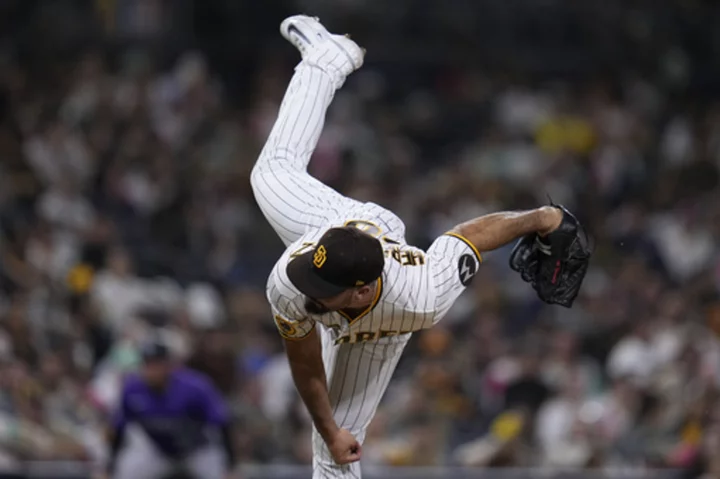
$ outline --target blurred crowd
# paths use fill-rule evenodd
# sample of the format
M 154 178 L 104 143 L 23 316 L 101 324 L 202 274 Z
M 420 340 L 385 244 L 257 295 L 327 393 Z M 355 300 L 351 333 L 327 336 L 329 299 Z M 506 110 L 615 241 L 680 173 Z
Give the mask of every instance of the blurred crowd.
M 576 212 L 592 235 L 597 249 L 580 297 L 571 310 L 547 306 L 506 266 L 511 246 L 490 254 L 472 285 L 437 328 L 414 336 L 366 438 L 366 464 L 578 467 L 639 466 L 682 468 L 692 476 L 720 474 L 720 341 L 720 229 L 720 102 L 686 100 L 682 86 L 688 71 L 681 57 L 669 57 L 667 69 L 652 78 L 624 72 L 590 80 L 529 82 L 521 75 L 490 69 L 445 67 L 395 75 L 374 63 L 369 50 L 368 63 L 337 94 L 311 166 L 311 173 L 350 196 L 381 203 L 406 220 L 409 242 L 426 248 L 436 236 L 466 219 L 494 211 L 534 207 L 552 199 Z M 211 376 L 233 410 L 239 461 L 246 463 L 307 463 L 311 460 L 309 419 L 294 390 L 290 372 L 264 296 L 265 278 L 283 247 L 256 208 L 249 186 L 249 171 L 271 127 L 293 66 L 281 52 L 246 72 L 249 103 L 238 109 L 228 101 L 227 88 L 199 51 L 186 51 L 168 68 L 160 68 L 152 54 L 130 50 L 110 57 L 100 48 L 37 69 L 11 56 L 2 58 L 0 88 L 0 469 L 25 460 L 63 459 L 101 461 L 105 458 L 104 425 L 116 401 L 121 377 L 138 366 L 137 342 L 158 327 L 174 346 L 178 359 Z

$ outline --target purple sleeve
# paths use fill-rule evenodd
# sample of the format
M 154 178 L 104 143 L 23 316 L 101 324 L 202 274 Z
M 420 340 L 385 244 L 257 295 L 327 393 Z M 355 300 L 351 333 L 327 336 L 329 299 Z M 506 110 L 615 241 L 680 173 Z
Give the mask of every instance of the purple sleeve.
M 125 383 L 122 388 L 119 400 L 117 405 L 113 413 L 112 422 L 113 425 L 116 430 L 124 428 L 131 419 L 131 414 L 127 406 L 126 396 L 127 386 Z
M 229 421 L 229 416 L 225 402 L 216 389 L 208 382 L 203 382 L 200 392 L 200 401 L 204 416 L 208 423 L 216 425 L 226 425 Z

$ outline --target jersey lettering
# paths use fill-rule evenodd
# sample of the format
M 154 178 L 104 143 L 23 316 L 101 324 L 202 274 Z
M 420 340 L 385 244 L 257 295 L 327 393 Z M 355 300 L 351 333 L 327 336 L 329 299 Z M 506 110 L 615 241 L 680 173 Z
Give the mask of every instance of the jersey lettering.
M 386 256 L 393 259 L 399 263 L 404 266 L 408 266 L 425 265 L 425 255 L 418 251 L 404 251 L 398 247 L 394 247 L 385 251 Z
M 377 340 L 379 339 L 412 333 L 414 331 L 388 331 L 380 330 L 373 332 L 360 332 L 348 334 L 336 339 L 334 342 L 336 345 L 349 343 L 351 344 Z

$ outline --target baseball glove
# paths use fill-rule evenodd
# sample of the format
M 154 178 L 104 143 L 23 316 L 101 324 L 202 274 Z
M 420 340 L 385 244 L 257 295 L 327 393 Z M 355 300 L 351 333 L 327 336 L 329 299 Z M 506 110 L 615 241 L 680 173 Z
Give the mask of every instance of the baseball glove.
M 510 257 L 510 267 L 521 274 L 522 279 L 531 284 L 536 291 L 540 299 L 549 304 L 556 304 L 570 308 L 578 294 L 587 270 L 592 252 L 587 235 L 575 216 L 562 206 L 551 204 L 563 210 L 563 218 L 559 228 L 542 238 L 535 233 L 524 236 L 515 246 Z

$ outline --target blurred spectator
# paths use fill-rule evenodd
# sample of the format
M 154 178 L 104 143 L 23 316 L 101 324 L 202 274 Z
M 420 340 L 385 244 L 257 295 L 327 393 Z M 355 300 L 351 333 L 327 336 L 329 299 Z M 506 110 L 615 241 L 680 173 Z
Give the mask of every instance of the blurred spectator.
M 632 327 L 632 331 L 615 345 L 608 358 L 608 373 L 613 379 L 626 378 L 631 380 L 641 386 L 647 385 L 658 364 L 651 338 L 653 327 L 649 319 L 639 319 Z

